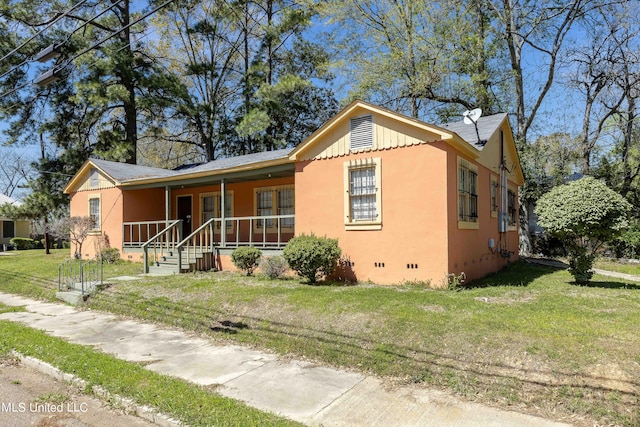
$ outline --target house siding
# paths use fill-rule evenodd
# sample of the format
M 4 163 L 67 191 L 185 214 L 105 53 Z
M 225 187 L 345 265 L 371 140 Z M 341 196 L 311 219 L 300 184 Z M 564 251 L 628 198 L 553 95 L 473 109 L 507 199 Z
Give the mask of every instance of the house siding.
M 348 278 L 384 284 L 401 283 L 407 281 L 431 281 L 432 285 L 437 285 L 446 275 L 448 266 L 447 251 L 447 232 L 446 185 L 442 178 L 446 175 L 447 157 L 443 142 L 358 153 L 347 156 L 321 160 L 310 160 L 296 163 L 296 233 L 310 233 L 337 239 L 348 267 L 342 269 L 342 275 Z M 344 162 L 373 157 L 381 159 L 381 183 L 382 225 L 379 230 L 347 230 L 345 226 L 344 209 Z
M 458 227 L 458 213 L 457 168 L 459 153 L 448 147 L 448 168 L 447 177 L 449 190 L 448 199 L 449 221 L 448 225 L 449 241 L 448 247 L 449 259 L 448 272 L 458 275 L 464 272 L 468 280 L 480 278 L 501 269 L 510 261 L 518 260 L 518 234 L 517 229 L 502 233 L 498 233 L 498 218 L 491 215 L 491 174 L 496 175 L 488 168 L 470 159 L 465 159 L 478 167 L 478 229 L 466 229 Z M 513 253 L 510 259 L 502 256 L 499 250 L 500 246 Z M 495 246 L 493 250 L 489 247 L 489 239 L 493 239 Z M 517 189 L 517 185 L 509 180 L 508 185 Z
M 123 204 L 124 199 L 122 189 L 116 187 L 106 189 L 82 191 L 72 193 L 70 199 L 70 211 L 72 216 L 89 216 L 89 198 L 100 197 L 100 218 L 101 222 L 99 231 L 91 232 L 82 245 L 82 257 L 87 258 L 94 257 L 99 251 L 101 247 L 113 247 L 122 250 L 122 226 L 124 209 Z M 71 255 L 75 253 L 75 248 L 72 244 L 71 251 Z
M 14 237 L 25 238 L 30 238 L 30 221 L 19 220 L 15 221 L 6 219 L 4 220 L 0 220 L 0 244 L 10 244 L 10 240 Z M 5 221 L 14 223 L 15 236 L 3 236 L 3 224 Z
M 373 143 L 371 148 L 359 150 L 355 152 L 372 152 L 379 150 L 424 144 L 428 142 L 434 142 L 440 139 L 438 135 L 419 129 L 406 123 L 402 123 L 380 114 L 375 114 L 364 108 L 355 110 L 351 118 L 372 114 L 373 118 Z M 323 159 L 346 156 L 352 154 L 350 150 L 350 120 L 344 120 L 331 129 L 316 146 L 307 151 L 301 156 L 300 160 Z

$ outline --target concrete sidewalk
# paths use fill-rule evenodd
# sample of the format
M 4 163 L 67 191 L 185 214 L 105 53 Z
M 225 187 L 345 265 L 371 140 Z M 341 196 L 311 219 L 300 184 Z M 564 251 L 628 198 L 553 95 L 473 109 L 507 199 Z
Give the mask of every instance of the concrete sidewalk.
M 403 426 L 546 427 L 567 425 L 532 416 L 461 401 L 445 393 L 414 387 L 386 389 L 379 379 L 353 372 L 333 369 L 298 360 L 282 360 L 273 354 L 233 345 L 221 345 L 180 331 L 163 329 L 157 325 L 119 319 L 112 315 L 89 311 L 80 311 L 65 305 L 41 302 L 0 292 L 0 303 L 12 306 L 25 306 L 26 312 L 4 313 L 0 318 L 21 323 L 75 343 L 89 345 L 124 360 L 135 362 L 146 362 L 146 369 L 180 378 L 202 385 L 218 385 L 217 391 L 222 395 L 240 400 L 251 406 L 281 415 L 308 425 L 319 426 Z

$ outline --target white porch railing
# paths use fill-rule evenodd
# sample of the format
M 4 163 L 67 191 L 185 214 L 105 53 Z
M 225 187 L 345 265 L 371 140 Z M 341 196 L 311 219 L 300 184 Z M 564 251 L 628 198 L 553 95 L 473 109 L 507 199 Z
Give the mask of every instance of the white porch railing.
M 172 221 L 158 220 L 159 221 L 127 222 L 123 223 L 123 248 L 141 248 L 143 244 L 152 239 L 152 238 L 171 225 Z
M 179 243 L 181 238 L 182 220 L 176 220 L 172 222 L 165 228 L 145 242 L 140 246 L 143 250 L 143 260 L 145 273 L 148 273 L 149 269 L 149 251 L 151 250 L 154 256 L 153 260 L 157 261 L 171 252 L 175 251 L 175 247 Z
M 153 250 L 154 260 L 160 260 L 168 254 L 174 254 L 178 257 L 176 269 L 180 272 L 183 264 L 191 264 L 204 254 L 212 254 L 215 248 L 236 248 L 242 246 L 252 246 L 267 249 L 279 249 L 284 247 L 294 234 L 294 228 L 295 214 L 283 215 L 232 217 L 224 219 L 225 226 L 221 218 L 212 218 L 203 224 L 183 239 L 179 239 L 181 221 L 175 221 L 144 243 L 140 243 L 132 238 L 122 246 L 132 248 L 137 244 L 144 250 L 144 266 L 148 266 L 149 251 Z M 124 227 L 133 225 L 146 230 L 144 222 L 138 223 L 129 223 Z M 149 222 L 149 224 L 157 224 L 160 222 Z M 207 261 L 205 265 L 211 264 Z

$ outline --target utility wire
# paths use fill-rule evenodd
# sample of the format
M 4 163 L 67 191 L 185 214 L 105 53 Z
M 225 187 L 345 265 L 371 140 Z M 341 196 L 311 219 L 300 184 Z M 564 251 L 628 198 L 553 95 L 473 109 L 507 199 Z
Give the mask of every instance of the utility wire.
M 144 15 L 108 36 L 97 42 L 88 48 L 85 49 L 68 60 L 62 66 L 52 69 L 54 70 L 54 74 L 61 71 L 71 64 L 74 60 L 97 47 L 121 33 L 124 30 L 140 22 L 159 10 L 173 2 L 173 0 L 169 0 L 164 3 Z M 0 94 L 0 100 L 35 82 L 37 79 L 32 79 L 24 84 L 4 93 Z
M 17 47 L 7 54 L 0 59 L 0 63 L 6 59 L 18 51 L 44 32 L 56 23 L 61 19 L 66 16 L 71 12 L 88 1 L 89 0 L 83 0 L 78 3 L 56 18 L 44 28 Z
M 159 10 L 165 7 L 174 1 L 173 0 L 169 0 L 164 3 L 132 22 L 125 26 L 124 26 L 117 31 L 101 40 L 97 42 L 93 45 L 77 54 L 70 59 L 65 64 L 61 66 L 57 69 L 54 69 L 54 74 L 56 71 L 60 71 L 65 68 L 73 61 L 82 55 L 92 50 L 121 33 L 124 30 L 140 22 Z
M 80 25 L 69 34 L 64 41 L 59 44 L 65 43 L 76 33 L 88 25 L 107 12 L 111 10 L 123 0 L 118 0 L 109 7 L 100 12 L 100 13 L 89 20 Z M 1 79 L 15 71 L 26 64 L 32 61 L 30 57 L 21 63 L 13 67 L 1 75 L 0 74 L 0 79 Z M 23 42 L 23 46 L 45 30 L 45 29 L 33 37 L 24 43 Z M 71 10 L 64 13 L 68 14 Z M 55 22 L 55 21 L 51 23 L 52 26 Z

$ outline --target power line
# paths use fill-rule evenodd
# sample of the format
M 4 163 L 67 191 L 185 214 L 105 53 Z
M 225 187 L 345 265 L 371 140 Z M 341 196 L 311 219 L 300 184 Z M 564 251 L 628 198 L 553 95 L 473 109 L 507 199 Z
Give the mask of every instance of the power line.
M 82 55 L 94 49 L 119 34 L 124 30 L 140 22 L 145 19 L 149 16 L 173 2 L 173 0 L 169 0 L 164 3 L 149 12 L 132 22 L 124 26 L 117 31 L 101 40 L 97 42 L 93 45 L 86 49 L 82 51 L 67 61 L 67 63 L 63 65 L 54 71 L 60 71 L 65 68 L 73 61 Z
M 56 18 L 44 28 L 17 47 L 7 54 L 0 59 L 0 63 L 6 59 L 18 51 L 44 32 L 56 23 L 61 19 L 66 16 L 71 12 L 88 1 L 89 0 L 83 0 L 78 3 Z
M 127 25 L 124 26 L 112 34 L 95 43 L 90 47 L 85 49 L 68 60 L 64 64 L 59 67 L 54 67 L 53 74 L 59 73 L 61 71 L 71 64 L 74 60 L 101 45 L 119 34 L 124 30 L 140 22 L 159 10 L 173 2 L 173 0 L 169 0 Z M 35 82 L 37 78 L 29 81 L 24 84 L 4 93 L 0 94 L 0 100 Z
M 123 0 L 118 0 L 110 6 L 102 11 L 97 15 L 80 25 L 69 34 L 64 41 L 59 44 L 61 45 L 65 43 L 76 33 L 88 25 L 107 12 L 111 10 Z M 15 71 L 21 67 L 31 62 L 31 58 L 23 60 L 23 62 L 11 68 L 0 76 L 0 80 L 1 79 Z M 63 16 L 61 16 L 55 21 L 50 24 L 50 26 L 44 29 L 33 37 L 21 45 L 23 46 L 35 38 L 35 37 L 43 32 Z M 69 13 L 72 9 L 68 10 L 70 11 L 65 12 L 65 15 Z

